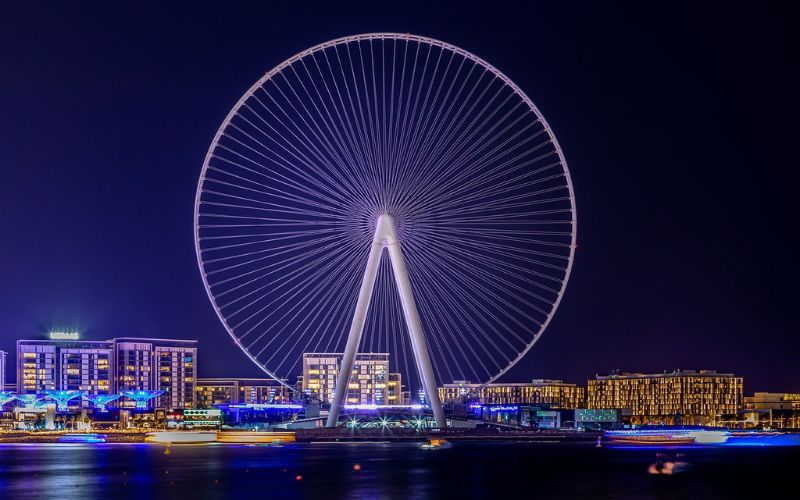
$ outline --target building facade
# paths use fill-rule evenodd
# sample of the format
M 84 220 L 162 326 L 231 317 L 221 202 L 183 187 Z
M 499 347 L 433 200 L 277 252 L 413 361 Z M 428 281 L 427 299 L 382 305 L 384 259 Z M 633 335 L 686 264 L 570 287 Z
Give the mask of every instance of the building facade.
M 21 394 L 38 393 L 48 390 L 78 390 L 91 395 L 111 394 L 126 390 L 161 390 L 165 392 L 151 406 L 173 409 L 195 408 L 197 341 L 165 339 L 119 338 L 105 341 L 55 340 L 18 340 L 17 345 L 17 392 Z M 108 406 L 126 408 L 134 408 L 135 402 L 126 398 L 121 398 Z M 73 404 L 88 404 L 76 399 Z
M 231 404 L 287 404 L 292 402 L 292 391 L 284 385 L 273 379 L 249 378 L 202 378 L 197 381 L 196 392 L 196 402 L 198 408 L 211 408 L 216 405 Z
M 196 375 L 197 350 L 195 341 L 159 341 L 154 343 L 154 359 L 158 369 L 156 389 L 164 392 L 159 398 L 158 406 L 168 408 L 195 409 Z
M 385 353 L 357 353 L 346 396 L 345 404 L 376 404 L 380 405 L 395 404 L 404 404 L 403 397 L 402 379 L 400 373 L 390 373 L 389 354 Z M 304 394 L 317 397 L 324 403 L 330 403 L 333 397 L 340 364 L 343 354 L 339 353 L 304 353 L 303 358 L 303 372 L 301 380 L 301 389 Z
M 605 376 L 597 376 L 595 380 L 589 380 L 587 388 L 587 409 L 622 409 L 630 411 L 632 423 L 638 424 L 693 425 L 715 425 L 723 416 L 736 414 L 742 407 L 743 379 L 732 374 L 724 374 L 709 370 L 677 370 L 658 374 L 641 374 L 615 373 Z
M 438 388 L 441 401 L 452 401 L 475 402 L 486 405 L 541 405 L 559 409 L 574 409 L 583 407 L 585 390 L 575 384 L 567 383 L 560 380 L 535 379 L 527 383 L 499 383 L 483 386 L 465 381 L 457 381 Z
M 109 394 L 114 392 L 114 366 L 113 343 L 109 341 L 45 340 L 18 340 L 17 345 L 17 394 L 37 393 L 48 390 L 78 390 L 92 395 Z M 75 400 L 72 405 L 81 405 L 81 400 Z
M 758 392 L 751 396 L 744 398 L 744 413 L 746 425 L 774 428 L 790 428 L 795 429 L 800 428 L 800 393 L 778 393 Z

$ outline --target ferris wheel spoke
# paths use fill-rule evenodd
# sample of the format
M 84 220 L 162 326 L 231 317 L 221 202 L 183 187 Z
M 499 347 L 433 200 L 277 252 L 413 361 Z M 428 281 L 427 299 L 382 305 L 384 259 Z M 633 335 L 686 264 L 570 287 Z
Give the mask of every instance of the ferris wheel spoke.
M 507 266 L 503 261 L 489 257 L 482 260 L 473 253 L 460 248 L 442 244 L 442 249 L 451 250 L 462 258 L 458 260 L 460 267 L 470 271 L 477 278 L 483 278 L 484 283 L 498 284 L 495 286 L 486 285 L 482 288 L 488 290 L 492 289 L 497 293 L 503 293 L 511 297 L 517 302 L 524 304 L 546 317 L 550 313 L 530 301 L 534 299 L 548 305 L 552 304 L 552 298 L 546 298 L 526 288 L 519 286 L 516 281 L 523 281 L 529 286 L 533 286 L 557 295 L 558 293 L 536 281 L 526 277 L 522 273 L 527 274 L 526 270 L 517 266 Z M 481 265 L 491 268 L 494 272 L 490 274 L 483 269 Z M 472 278 L 467 278 L 472 282 Z
M 378 166 L 377 149 L 373 130 L 365 115 L 355 68 L 350 50 L 350 45 L 345 43 L 345 49 L 350 69 L 350 75 L 352 79 L 352 88 L 357 106 L 353 107 L 353 98 L 350 91 L 351 87 L 345 74 L 344 69 L 344 65 L 341 61 L 341 56 L 338 49 L 335 51 L 339 62 L 343 82 L 344 82 L 351 108 L 358 108 L 358 122 L 359 130 L 369 161 L 369 165 L 371 174 L 370 178 L 373 189 L 379 192 L 379 187 L 376 180 L 377 176 Z M 366 85 L 362 91 L 367 92 Z
M 498 309 L 501 313 L 524 330 L 525 326 L 521 323 L 517 317 L 510 314 L 509 310 L 511 310 L 537 325 L 541 326 L 542 322 L 523 311 L 515 304 L 499 294 L 501 291 L 513 297 L 517 298 L 519 302 L 525 302 L 517 297 L 506 288 L 493 283 L 491 285 L 487 285 L 473 278 L 465 272 L 460 270 L 457 266 L 452 263 L 451 259 L 445 259 L 439 258 L 437 262 L 440 265 L 447 268 L 451 274 L 454 282 L 458 282 L 460 287 L 453 288 L 452 292 L 457 294 L 459 290 L 468 289 L 483 291 L 485 297 L 489 297 L 496 301 L 500 301 L 505 307 Z M 477 300 L 468 295 L 464 295 L 463 298 L 482 311 L 493 316 L 491 312 L 487 311 L 481 300 Z M 435 256 L 432 251 L 421 247 L 420 252 L 433 260 Z M 525 341 L 515 332 L 511 331 L 513 336 L 522 342 Z M 458 265 L 462 265 L 462 261 L 457 261 Z M 530 307 L 532 304 L 526 304 Z
M 327 134 L 320 128 L 316 121 L 312 119 L 319 134 L 322 138 L 331 137 L 336 144 L 342 155 L 346 157 L 342 163 L 342 173 L 349 172 L 355 175 L 361 175 L 358 171 L 348 165 L 358 165 L 354 155 L 358 153 L 352 147 L 352 143 L 348 146 L 349 140 L 345 138 L 336 125 L 337 121 L 333 117 L 320 91 L 305 62 L 301 60 L 302 65 L 308 79 L 317 96 L 317 100 L 312 96 L 300 75 L 293 67 L 292 72 L 300 83 L 307 97 L 313 105 L 321 122 L 327 131 Z M 362 194 L 366 198 L 370 197 L 363 185 L 355 186 Z M 287 76 L 283 75 L 285 80 L 288 82 Z
M 332 306 L 327 308 L 327 312 L 320 322 L 322 326 L 320 332 L 330 332 L 331 334 L 327 336 L 328 340 L 335 338 L 333 333 L 338 332 L 338 338 L 341 339 L 345 326 L 346 311 L 351 300 L 357 292 L 358 288 L 358 280 L 351 279 L 349 285 L 342 288 L 342 291 L 349 293 L 335 295 L 336 299 Z M 326 336 L 320 333 L 316 337 L 311 336 L 305 345 L 299 352 L 304 353 L 309 352 L 330 352 L 327 347 L 324 351 L 319 350 L 322 341 Z M 334 318 L 339 318 L 336 328 L 331 328 Z M 316 339 L 315 347 L 309 349 L 311 342 Z M 313 327 L 314 323 L 309 322 L 306 331 Z M 298 355 L 295 363 L 298 363 L 303 357 Z M 288 355 L 283 361 L 289 360 Z M 291 372 L 292 367 L 288 368 Z
M 533 148 L 513 158 L 492 167 L 488 170 L 475 175 L 475 172 L 492 164 L 486 162 L 473 164 L 472 169 L 468 171 L 465 169 L 457 175 L 440 177 L 443 181 L 438 183 L 435 190 L 431 190 L 423 199 L 423 203 L 428 201 L 437 197 L 452 197 L 466 192 L 470 189 L 485 183 L 489 176 L 494 175 L 501 171 L 517 170 L 530 165 L 534 165 L 543 159 L 551 156 L 554 152 L 549 152 L 527 160 L 519 164 L 514 165 L 521 157 L 537 150 L 549 144 L 549 139 L 544 142 L 540 143 Z M 467 182 L 467 178 L 471 175 L 474 177 Z
M 290 325 L 295 318 L 300 318 L 295 328 L 290 334 L 286 334 L 283 343 L 273 350 L 273 354 L 263 362 L 270 363 L 279 354 L 283 352 L 287 342 L 292 341 L 296 348 L 309 333 L 317 318 L 324 312 L 320 323 L 326 323 L 331 316 L 336 314 L 340 316 L 344 306 L 350 301 L 352 296 L 346 297 L 330 292 L 344 285 L 348 280 L 348 276 L 342 275 L 339 280 L 331 281 L 331 286 L 320 286 L 317 295 L 324 297 L 318 302 L 309 299 L 297 310 L 293 318 L 286 323 Z M 311 335 L 304 346 L 299 352 L 309 352 L 308 347 L 315 337 Z M 278 372 L 289 357 L 284 356 L 282 361 L 275 366 Z M 266 344 L 259 353 L 259 356 L 270 345 Z M 299 356 L 295 361 L 296 364 L 303 356 Z M 279 337 L 274 335 L 273 340 Z M 298 333 L 302 327 L 302 332 Z
M 309 158 L 293 141 L 289 141 L 265 119 L 251 108 L 248 108 L 260 121 L 270 129 L 271 133 L 264 130 L 259 126 L 242 116 L 240 118 L 261 134 L 268 141 L 283 149 L 284 153 L 278 153 L 270 146 L 233 124 L 230 125 L 263 149 L 280 158 L 285 162 L 292 163 L 291 159 L 284 156 L 289 155 L 318 175 L 320 179 L 315 179 L 301 174 L 302 170 L 297 169 L 293 172 L 330 197 L 340 201 L 350 196 L 354 196 L 355 192 L 338 173 L 341 167 L 334 167 L 329 159 L 338 160 L 332 153 L 324 154 L 317 149 L 314 141 L 308 138 L 280 106 L 275 106 L 287 117 L 282 120 L 283 125 L 288 128 L 288 124 L 293 124 L 304 138 L 297 141 L 306 149 L 313 158 Z M 259 155 L 269 158 L 255 148 L 236 139 L 236 142 Z M 253 98 L 263 107 L 269 110 L 254 93 Z M 275 102 L 271 95 L 262 88 L 262 92 Z M 280 119 L 270 109 L 271 116 L 276 120 Z M 289 133 L 297 137 L 294 131 L 289 128 Z M 327 167 L 323 170 L 317 167 L 318 164 Z M 332 172 L 333 176 L 327 174 L 326 172 Z M 288 147 L 283 144 L 288 143 Z
M 311 257 L 328 252 L 335 249 L 337 245 L 335 242 L 330 244 L 315 248 L 293 258 L 267 264 L 256 269 L 251 270 L 228 277 L 221 280 L 208 283 L 212 288 L 217 287 L 253 274 L 258 273 L 261 278 L 283 271 Z M 223 269 L 205 272 L 207 280 L 215 274 L 227 271 Z M 218 296 L 222 296 L 230 291 L 217 291 Z
M 273 349 L 273 355 L 264 362 L 270 362 L 276 354 L 280 352 L 290 340 L 296 342 L 300 340 L 294 335 L 302 325 L 302 322 L 310 318 L 310 309 L 317 308 L 317 314 L 331 303 L 336 300 L 336 294 L 323 292 L 337 289 L 334 287 L 328 290 L 328 286 L 332 280 L 336 284 L 343 282 L 346 278 L 340 274 L 336 279 L 331 279 L 334 275 L 330 275 L 319 282 L 311 283 L 312 288 L 309 293 L 307 301 L 294 301 L 290 306 L 288 303 L 289 297 L 286 304 L 288 308 L 285 313 L 275 320 L 280 324 L 285 325 L 265 343 L 256 354 L 257 359 L 269 348 L 276 339 L 283 338 L 283 342 Z M 290 333 L 284 333 L 287 327 L 291 326 L 298 317 L 303 318 L 298 326 Z M 266 330 L 251 343 L 250 348 L 259 342 L 270 330 Z M 314 301 L 318 297 L 322 297 L 319 302 Z M 255 325 L 260 326 L 261 322 Z
M 410 149 L 408 146 L 409 136 L 413 129 L 413 124 L 415 123 L 420 95 L 419 91 L 415 92 L 415 85 L 419 55 L 422 44 L 417 44 L 414 53 L 414 61 L 409 79 L 408 90 L 407 88 L 405 104 L 403 107 L 403 117 L 395 153 L 392 157 L 394 166 L 394 170 L 399 178 L 408 169 L 403 160 L 406 152 Z M 430 48 L 428 48 L 420 78 L 420 84 L 427 70 L 430 53 Z M 412 96 L 414 96 L 414 103 L 412 107 Z
M 440 171 L 434 168 L 437 164 L 443 166 L 449 166 L 451 160 L 464 146 L 468 146 L 468 150 L 482 144 L 482 140 L 474 141 L 474 136 L 487 121 L 494 116 L 511 97 L 510 96 L 498 106 L 494 106 L 494 102 L 503 90 L 501 86 L 468 125 L 464 125 L 465 120 L 483 98 L 489 87 L 487 87 L 473 102 L 466 112 L 461 112 L 461 119 L 450 128 L 442 139 L 436 142 L 435 146 L 425 160 L 414 162 L 419 165 L 418 170 L 434 172 L 438 175 L 445 175 L 445 171 Z M 483 135 L 485 136 L 494 130 L 502 122 L 502 118 Z M 490 109 L 494 110 L 476 126 L 476 122 L 483 117 L 484 113 Z M 516 107 L 509 111 L 507 115 L 511 113 L 522 104 L 518 103 Z M 461 129 L 460 136 L 455 134 Z M 447 170 L 457 170 L 451 167 Z M 436 178 L 433 174 L 430 178 Z
M 333 268 L 337 263 L 335 260 L 320 266 L 320 271 L 309 274 L 301 280 L 299 280 L 293 285 L 236 325 L 238 327 L 260 315 L 267 309 L 272 308 L 269 312 L 263 315 L 260 320 L 255 323 L 242 334 L 242 338 L 247 336 L 271 317 L 277 311 L 286 311 L 275 320 L 277 324 L 295 309 L 303 301 L 293 299 L 297 298 L 300 293 L 311 289 L 315 296 L 323 287 L 324 283 L 320 283 L 319 279 L 319 275 L 322 271 L 326 271 Z M 251 346 L 259 341 L 270 330 L 267 330 L 250 343 Z M 324 280 L 332 279 L 335 275 L 331 273 L 330 276 L 325 277 Z M 349 267 L 347 264 L 347 256 L 344 256 L 345 268 Z M 354 264 L 354 256 L 350 256 L 350 264 Z M 284 309 L 291 301 L 294 303 L 288 309 Z M 341 280 L 341 274 L 337 277 Z
M 560 277 L 564 271 L 564 267 L 536 258 L 530 257 L 531 251 L 522 251 L 521 249 L 519 253 L 524 253 L 527 255 L 516 255 L 509 252 L 505 254 L 508 257 L 514 258 L 519 261 L 534 265 L 538 268 L 542 268 L 555 270 Z M 458 240 L 450 235 L 449 239 L 454 241 L 453 248 L 459 248 L 460 251 L 467 252 L 464 248 L 474 247 L 479 252 L 492 248 L 492 243 L 483 240 L 467 239 Z M 515 265 L 519 272 L 524 272 L 533 274 L 534 270 Z M 560 282 L 559 277 L 549 276 L 553 281 Z M 432 240 L 429 244 L 438 245 L 442 244 Z M 496 246 L 493 252 L 498 253 Z M 514 266 L 514 264 L 506 264 L 509 266 Z M 487 255 L 487 260 L 492 258 Z
M 274 120 L 279 121 L 289 134 L 293 136 L 295 140 L 289 140 L 274 126 L 253 108 L 249 106 L 244 107 L 261 122 L 261 126 L 249 119 L 243 114 L 237 114 L 235 118 L 244 122 L 265 138 L 261 140 L 246 131 L 235 122 L 231 122 L 231 127 L 257 145 L 291 164 L 291 160 L 285 154 L 297 161 L 320 177 L 316 179 L 305 174 L 302 169 L 295 169 L 293 173 L 300 177 L 310 181 L 319 187 L 326 189 L 330 186 L 338 189 L 338 195 L 353 194 L 347 187 L 331 177 L 327 172 L 339 172 L 328 159 L 333 156 L 324 154 L 317 149 L 316 145 L 283 109 L 266 90 L 262 88 L 262 92 L 276 104 L 276 109 L 282 112 L 286 118 L 281 119 L 254 94 L 253 98 L 262 108 L 266 109 Z M 237 139 L 238 143 L 257 153 L 257 149 Z M 302 137 L 298 136 L 295 131 L 287 126 L 292 124 Z M 283 153 L 278 153 L 274 148 L 282 149 Z M 326 169 L 317 168 L 318 164 L 326 167 Z M 265 141 L 269 141 L 274 147 L 269 146 Z M 262 126 L 268 127 L 269 131 L 265 130 Z M 234 138 L 233 134 L 226 137 Z
M 208 264 L 214 264 L 220 262 L 225 262 L 250 256 L 268 254 L 272 257 L 285 254 L 315 246 L 326 242 L 343 240 L 340 235 L 333 235 L 325 237 L 319 238 L 312 243 L 305 241 L 291 243 L 258 250 L 247 251 L 215 258 L 210 258 L 205 261 Z
M 415 163 L 411 160 L 416 156 L 420 142 L 427 135 L 423 133 L 429 117 L 432 110 L 432 106 L 428 106 L 430 96 L 440 65 L 443 52 L 440 50 L 436 59 L 429 82 L 425 91 L 425 96 L 418 114 L 419 98 L 422 92 L 418 90 L 415 100 L 412 121 L 413 126 L 409 127 L 408 140 L 405 147 L 401 149 L 401 153 L 398 159 L 398 165 L 402 165 L 407 171 L 406 178 L 413 178 L 415 174 L 413 167 Z M 431 45 L 427 53 L 422 75 L 420 78 L 420 86 L 422 88 L 433 48 Z M 445 83 L 442 78 L 441 83 Z
M 443 311 L 450 312 L 442 317 L 451 327 L 445 331 L 451 332 L 460 331 L 469 333 L 476 344 L 480 346 L 487 357 L 499 370 L 500 366 L 496 360 L 494 354 L 487 349 L 487 343 L 502 355 L 502 351 L 484 329 L 476 328 L 470 324 L 471 316 L 465 313 L 456 300 L 444 301 L 442 297 L 452 296 L 453 290 L 448 289 L 445 281 L 432 280 L 424 285 L 429 287 L 429 292 L 425 294 L 428 298 L 431 306 Z M 468 349 L 474 353 L 474 358 L 486 373 L 492 372 L 485 364 L 482 357 L 475 353 L 472 342 L 466 342 Z M 476 332 L 480 333 L 482 337 L 477 337 Z
M 337 205 L 337 201 L 331 201 L 327 198 L 322 196 L 318 193 L 308 191 L 304 189 L 297 190 L 311 198 L 304 198 L 295 193 L 291 189 L 286 190 L 235 174 L 229 171 L 225 171 L 215 166 L 209 166 L 208 171 L 224 175 L 256 186 L 258 187 L 247 186 L 210 177 L 205 178 L 207 181 L 222 185 L 227 185 L 234 188 L 256 193 L 266 196 L 273 196 L 288 201 L 299 203 L 305 203 L 318 208 L 330 210 Z M 259 175 L 261 174 L 237 162 L 220 156 L 214 156 L 214 159 L 219 160 L 227 164 L 255 174 Z M 267 180 L 274 181 L 280 184 L 277 180 L 268 176 L 264 176 Z M 329 203 L 321 203 L 314 198 L 326 200 Z M 286 187 L 297 188 L 291 185 Z
M 434 307 L 440 307 L 436 303 L 442 301 L 439 297 L 440 292 L 435 286 L 421 282 L 419 286 L 421 298 L 421 307 L 425 318 L 433 327 L 425 331 L 432 331 L 434 336 L 436 346 L 440 354 L 439 358 L 443 361 L 447 359 L 441 346 L 445 346 L 452 361 L 462 380 L 468 378 L 463 370 L 465 362 L 470 371 L 477 379 L 481 379 L 472 361 L 476 358 L 486 374 L 490 373 L 477 354 L 471 342 L 462 342 L 453 332 L 464 330 L 456 326 L 454 322 L 448 321 L 448 317 L 440 318 L 440 315 L 434 314 Z M 450 380 L 455 380 L 451 365 L 445 362 Z M 452 345 L 456 346 L 458 354 L 453 350 Z M 464 349 L 465 344 L 469 353 L 469 355 Z
M 359 155 L 360 159 L 354 166 L 358 167 L 358 174 L 361 179 L 363 184 L 372 188 L 372 200 L 378 202 L 374 195 L 374 186 L 370 178 L 368 171 L 368 160 L 364 145 L 360 139 L 361 135 L 357 133 L 351 120 L 334 72 L 331 66 L 327 51 L 321 51 L 328 69 L 328 73 L 332 76 L 331 80 L 335 88 L 338 99 L 339 106 L 337 106 L 329 89 L 325 79 L 322 80 L 330 96 L 339 119 L 346 127 L 349 132 L 350 141 Z M 312 57 L 321 75 L 322 72 L 314 55 Z M 340 105 L 342 112 L 339 112 Z M 344 115 L 344 120 L 341 119 Z
M 283 140 L 279 141 L 253 122 L 242 115 L 236 115 L 236 118 L 246 123 L 252 128 L 284 152 L 279 152 L 243 129 L 236 122 L 231 122 L 229 127 L 249 140 L 249 144 L 230 132 L 226 133 L 223 138 L 234 143 L 255 154 L 273 163 L 283 166 L 292 165 L 294 160 L 312 172 L 316 170 L 315 162 L 325 163 L 324 159 L 318 157 L 314 160 L 309 158 L 295 146 L 290 144 L 290 148 L 284 145 L 285 139 L 278 133 L 278 138 Z M 310 176 L 301 168 L 293 166 L 287 169 L 287 173 L 305 181 L 322 191 L 326 192 L 330 196 L 340 200 L 349 194 L 346 189 L 336 183 L 328 176 L 323 173 L 318 174 L 320 178 L 314 178 Z M 240 151 L 235 150 L 230 146 L 221 144 L 225 150 L 251 162 L 265 170 L 274 171 L 262 163 L 254 160 Z M 345 192 L 335 192 L 331 187 L 335 187 Z M 254 112 L 252 113 L 266 123 L 261 116 Z M 300 182 L 294 181 L 293 185 L 300 186 Z M 259 146 L 261 150 L 257 149 L 254 145 Z M 307 187 L 300 190 L 307 190 Z M 288 175 L 283 177 L 288 179 Z M 261 173 L 253 171 L 257 174 Z

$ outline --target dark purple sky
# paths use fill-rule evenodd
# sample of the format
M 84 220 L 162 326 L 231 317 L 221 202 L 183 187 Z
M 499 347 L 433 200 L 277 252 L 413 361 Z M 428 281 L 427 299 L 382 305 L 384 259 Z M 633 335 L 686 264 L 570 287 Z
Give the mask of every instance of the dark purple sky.
M 78 10 L 58 3 L 33 9 L 6 2 L 0 8 L 0 349 L 13 351 L 15 339 L 39 337 L 51 327 L 77 327 L 89 338 L 142 335 L 200 339 L 200 375 L 253 376 L 261 373 L 237 350 L 212 311 L 197 271 L 192 238 L 192 211 L 197 178 L 210 141 L 227 112 L 246 89 L 268 69 L 306 47 L 342 35 L 373 31 L 411 32 L 447 40 L 489 60 L 528 93 L 554 128 L 571 168 L 578 204 L 579 249 L 566 297 L 542 340 L 506 379 L 561 378 L 577 382 L 616 367 L 630 372 L 702 367 L 744 375 L 746 390 L 799 391 L 797 305 L 797 196 L 791 173 L 797 169 L 798 108 L 795 42 L 786 13 L 730 9 L 729 4 L 690 8 L 670 1 L 663 10 L 632 3 L 626 6 L 568 6 L 459 2 L 447 5 L 396 3 L 377 12 L 375 1 L 348 8 L 292 8 L 293 2 L 238 4 L 229 2 L 178 7 L 116 7 L 104 2 Z

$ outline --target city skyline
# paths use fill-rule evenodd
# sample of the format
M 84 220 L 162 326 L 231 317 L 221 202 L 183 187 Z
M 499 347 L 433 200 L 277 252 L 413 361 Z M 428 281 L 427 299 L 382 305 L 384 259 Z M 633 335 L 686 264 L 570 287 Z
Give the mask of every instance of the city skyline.
M 680 367 L 710 367 L 742 374 L 754 390 L 800 391 L 790 357 L 798 343 L 790 318 L 794 264 L 776 260 L 756 235 L 779 234 L 785 248 L 792 248 L 797 236 L 788 231 L 795 201 L 784 192 L 787 184 L 778 182 L 785 124 L 779 93 L 765 92 L 756 76 L 776 55 L 766 49 L 764 61 L 743 47 L 780 45 L 778 39 L 733 38 L 742 19 L 732 12 L 694 11 L 692 18 L 711 25 L 709 31 L 685 20 L 680 9 L 645 29 L 589 7 L 567 23 L 561 12 L 538 6 L 501 37 L 507 18 L 489 14 L 483 27 L 468 32 L 471 16 L 458 12 L 445 27 L 432 21 L 445 13 L 435 10 L 425 21 L 395 12 L 379 14 L 380 27 L 428 34 L 452 41 L 490 60 L 521 84 L 547 115 L 562 142 L 573 171 L 582 221 L 574 275 L 558 313 L 539 343 L 505 378 L 510 381 L 541 377 L 576 380 L 614 369 L 649 372 Z M 131 40 L 144 18 L 140 12 L 102 22 L 58 8 L 38 18 L 44 34 L 33 39 L 23 22 L 6 31 L 22 49 L 3 53 L 10 76 L 1 85 L 5 114 L 1 131 L 11 145 L 0 153 L 7 182 L 2 184 L 3 231 L 15 245 L 2 246 L 2 261 L 15 263 L 0 284 L 0 298 L 7 307 L 0 320 L 0 349 L 13 353 L 13 341 L 56 327 L 75 327 L 94 340 L 119 336 L 198 338 L 215 356 L 199 360 L 212 376 L 229 375 L 228 366 L 238 366 L 241 376 L 260 376 L 225 334 L 208 305 L 191 255 L 190 207 L 201 157 L 222 116 L 254 79 L 294 51 L 353 30 L 317 23 L 302 27 L 294 20 L 272 32 L 293 31 L 265 47 L 241 43 L 244 35 L 232 30 L 212 42 L 202 39 L 203 28 L 216 21 L 200 14 L 194 26 L 180 24 L 136 45 Z M 764 153 L 768 159 L 764 176 L 747 175 Z M 168 9 L 154 22 L 163 28 L 179 15 Z M 600 34 L 593 61 L 583 61 L 584 50 Z M 529 38 L 526 18 L 541 18 Z M 736 201 L 755 192 L 758 199 L 746 206 Z M 210 62 L 205 54 L 217 52 L 230 59 Z M 552 43 L 563 30 L 571 44 Z M 102 50 L 86 51 L 96 40 L 102 41 Z M 511 55 L 523 50 L 529 59 L 523 62 Z M 698 86 L 677 75 L 696 75 Z M 686 39 L 671 34 L 675 23 Z M 666 36 L 674 42 L 668 50 L 661 42 Z M 69 31 L 64 18 L 81 28 Z M 746 98 L 758 94 L 764 105 Z M 641 43 L 627 45 L 630 36 Z M 577 82 L 592 81 L 591 89 Z

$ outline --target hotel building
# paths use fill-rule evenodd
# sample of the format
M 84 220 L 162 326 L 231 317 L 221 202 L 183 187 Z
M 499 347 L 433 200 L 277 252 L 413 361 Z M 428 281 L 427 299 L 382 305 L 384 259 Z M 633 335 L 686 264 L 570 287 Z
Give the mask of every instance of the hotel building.
M 18 340 L 17 345 L 17 394 L 35 393 L 47 390 L 77 390 L 93 395 L 113 393 L 114 369 L 113 343 L 108 341 L 48 340 Z M 81 404 L 80 400 L 74 400 L 73 405 Z
M 124 390 L 163 390 L 164 394 L 155 402 L 154 406 L 171 409 L 194 408 L 195 400 L 197 341 L 162 339 L 119 338 L 105 341 L 83 341 L 72 338 L 65 340 L 18 340 L 17 345 L 17 389 L 18 394 L 37 393 L 47 390 L 79 390 L 93 395 L 117 393 Z M 123 397 L 109 407 L 133 408 L 136 402 Z M 77 399 L 72 404 L 88 404 Z
M 403 404 L 402 380 L 400 373 L 389 373 L 389 353 L 357 353 L 347 392 L 345 404 Z M 303 358 L 303 372 L 301 382 L 301 389 L 304 394 L 313 395 L 320 398 L 322 402 L 329 403 L 333 398 L 336 381 L 343 353 L 304 353 Z
M 158 369 L 156 389 L 165 391 L 159 398 L 159 407 L 182 409 L 195 409 L 196 371 L 197 352 L 196 341 L 158 341 L 153 343 L 154 349 L 154 359 Z
M 713 425 L 719 421 L 722 416 L 736 414 L 742 407 L 742 393 L 743 379 L 732 374 L 725 374 L 707 370 L 678 370 L 659 374 L 641 374 L 615 373 L 605 376 L 597 376 L 595 380 L 589 380 L 587 390 L 587 409 L 625 409 L 631 411 L 631 423 L 654 424 Z
M 292 402 L 292 391 L 284 385 L 273 379 L 249 378 L 202 378 L 197 380 L 196 393 L 197 408 L 211 408 L 215 405 L 228 404 L 287 404 Z
M 486 405 L 545 405 L 552 408 L 563 409 L 574 409 L 583 407 L 584 397 L 584 388 L 570 383 L 566 383 L 560 380 L 535 379 L 528 383 L 497 383 L 484 386 L 464 381 L 457 381 L 438 388 L 441 401 L 476 401 Z

